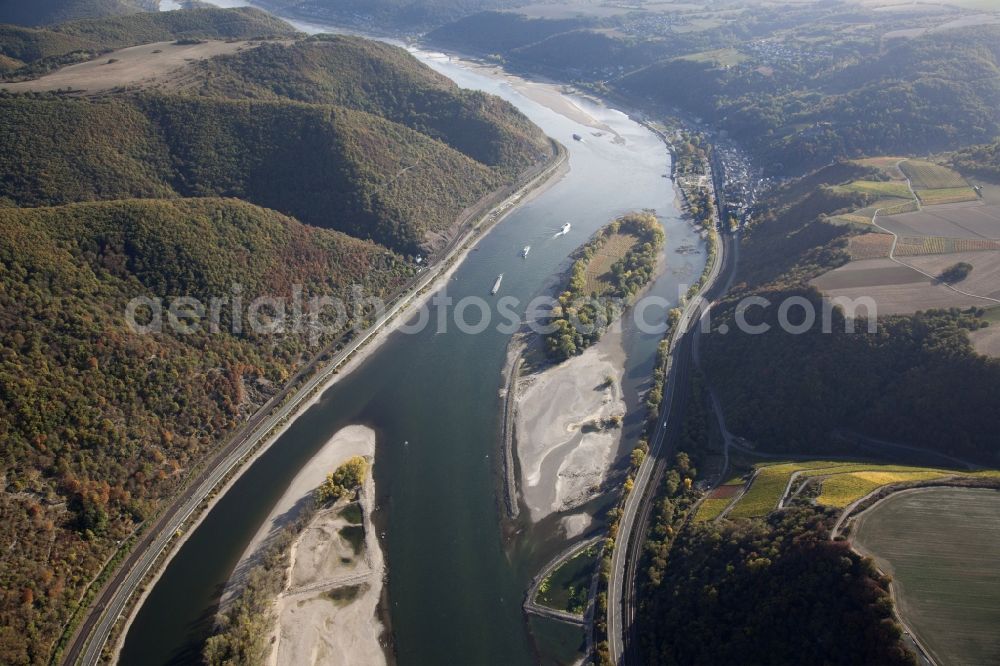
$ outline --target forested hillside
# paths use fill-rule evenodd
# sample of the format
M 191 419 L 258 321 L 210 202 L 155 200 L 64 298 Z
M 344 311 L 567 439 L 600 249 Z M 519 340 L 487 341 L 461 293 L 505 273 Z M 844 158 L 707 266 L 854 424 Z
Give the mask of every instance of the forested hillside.
M 12 204 L 33 206 L 143 196 L 235 196 L 294 216 L 311 225 L 342 230 L 362 238 L 371 238 L 404 253 L 418 253 L 430 232 L 446 235 L 460 211 L 504 181 L 485 166 L 417 132 L 366 113 L 341 108 L 276 101 L 250 101 L 151 95 L 97 101 L 15 98 L 0 100 L 0 198 Z
M 188 89 L 202 94 L 263 99 L 288 99 L 311 103 L 339 105 L 378 115 L 439 140 L 476 161 L 506 173 L 517 173 L 550 150 L 548 142 L 519 111 L 507 102 L 481 92 L 460 89 L 454 83 L 420 64 L 402 49 L 387 44 L 354 37 L 322 35 L 289 45 L 271 44 L 231 56 L 216 58 L 199 65 L 196 81 Z
M 993 141 L 1000 132 L 1000 119 L 994 110 L 1000 105 L 1000 26 L 962 19 L 951 24 L 941 17 L 941 28 L 928 30 L 926 15 L 887 14 L 848 3 L 777 4 L 749 10 L 740 3 L 731 3 L 732 12 L 707 6 L 697 20 L 687 18 L 683 10 L 656 12 L 652 9 L 610 16 L 561 14 L 562 18 L 530 18 L 511 12 L 482 12 L 442 26 L 426 35 L 430 43 L 495 59 L 513 70 L 538 73 L 583 85 L 599 93 L 615 92 L 657 117 L 674 108 L 729 132 L 772 173 L 792 177 L 845 157 L 887 154 L 927 154 Z M 912 30 L 913 37 L 897 38 Z
M 159 298 L 185 294 L 203 299 L 232 295 L 232 284 L 242 285 L 245 303 L 262 294 L 288 297 L 292 284 L 302 284 L 309 293 L 347 296 L 350 284 L 363 285 L 371 294 L 387 294 L 413 272 L 401 259 L 380 247 L 325 230 L 309 228 L 292 219 L 232 199 L 166 200 L 137 200 L 30 209 L 0 209 L 0 350 L 0 421 L 6 491 L 0 498 L 4 540 L 19 545 L 0 554 L 5 592 L 1 607 L 0 661 L 7 664 L 42 663 L 74 603 L 115 542 L 128 536 L 178 485 L 193 466 L 289 376 L 289 372 L 311 354 L 305 334 L 256 337 L 249 327 L 234 335 L 228 310 L 219 333 L 211 334 L 204 324 L 196 334 L 177 334 L 167 325 L 159 335 L 131 333 L 123 316 L 128 300 L 140 296 Z
M 158 0 L 6 0 L 0 4 L 0 23 L 8 23 L 34 26 L 55 23 L 84 18 L 93 18 L 156 11 Z
M 291 43 L 186 70 L 183 90 L 117 92 L 89 98 L 55 94 L 0 94 L 0 436 L 4 445 L 0 504 L 6 548 L 0 556 L 0 664 L 47 664 L 72 611 L 117 544 L 143 525 L 199 464 L 334 336 L 292 319 L 278 336 L 253 331 L 246 307 L 259 295 L 290 299 L 294 285 L 301 285 L 305 302 L 313 295 L 349 298 L 354 284 L 368 296 L 389 297 L 417 273 L 414 256 L 442 247 L 456 231 L 458 217 L 483 196 L 508 185 L 552 156 L 551 147 L 540 131 L 509 105 L 489 96 L 459 90 L 400 50 L 351 38 Z M 294 34 L 289 27 L 254 10 L 199 10 L 69 23 L 50 30 L 10 28 L 0 32 L 0 48 L 37 64 L 75 50 L 84 58 L 105 47 L 195 35 L 221 38 Z M 192 334 L 170 328 L 167 307 L 176 296 L 230 299 L 242 299 L 241 326 L 236 327 L 231 300 L 223 303 L 217 332 L 206 321 Z M 163 298 L 164 328 L 140 335 L 127 326 L 126 305 L 135 297 Z
M 995 183 L 1000 183 L 1000 141 L 990 144 L 971 147 L 955 153 L 952 157 L 952 165 L 963 173 L 985 179 Z
M 30 28 L 11 25 L 0 25 L 0 54 L 4 59 L 0 72 L 12 76 L 35 76 L 65 64 L 86 60 L 106 51 L 141 44 L 180 39 L 254 39 L 296 36 L 297 32 L 288 24 L 258 9 L 244 7 L 235 9 L 202 8 L 193 10 L 134 14 L 96 19 L 75 20 L 44 28 Z
M 830 451 L 829 435 L 840 428 L 995 465 L 1000 454 L 996 433 L 1000 427 L 1000 413 L 993 406 L 996 387 L 1000 386 L 1000 362 L 974 353 L 966 333 L 979 328 L 981 312 L 943 311 L 880 317 L 876 334 L 867 333 L 864 319 L 850 334 L 839 311 L 833 314 L 829 333 L 822 332 L 822 296 L 807 281 L 847 261 L 846 246 L 851 227 L 831 224 L 823 216 L 852 209 L 865 200 L 831 188 L 865 173 L 859 166 L 842 164 L 832 166 L 779 189 L 760 204 L 761 216 L 743 238 L 738 274 L 729 297 L 713 315 L 713 333 L 704 340 L 704 364 L 709 377 L 724 406 L 730 429 L 768 451 Z M 778 304 L 792 295 L 812 301 L 818 319 L 808 332 L 794 335 L 784 332 L 778 323 Z M 766 298 L 773 306 L 748 310 L 747 322 L 771 327 L 763 334 L 741 333 L 735 321 L 735 306 L 741 298 L 752 295 Z M 728 326 L 729 334 L 718 333 L 722 325 Z M 789 319 L 794 323 L 801 321 L 793 312 Z
M 861 558 L 845 543 L 828 541 L 830 517 L 807 508 L 773 515 L 767 522 L 752 521 L 690 524 L 682 528 L 666 555 L 653 558 L 643 578 L 643 601 L 638 618 L 642 663 L 655 665 L 714 664 L 860 664 L 901 665 L 917 663 L 901 644 L 902 631 L 893 618 L 887 578 L 879 574 L 871 560 Z M 654 523 L 654 532 L 674 529 L 668 524 Z

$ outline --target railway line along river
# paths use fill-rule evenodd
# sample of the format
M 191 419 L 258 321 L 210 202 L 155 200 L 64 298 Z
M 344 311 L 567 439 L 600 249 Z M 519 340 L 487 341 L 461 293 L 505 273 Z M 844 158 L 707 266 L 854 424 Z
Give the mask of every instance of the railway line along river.
M 125 638 L 119 660 L 124 664 L 191 663 L 210 629 L 218 595 L 249 542 L 298 471 L 335 432 L 351 424 L 367 425 L 377 432 L 374 474 L 378 496 L 375 516 L 388 566 L 388 608 L 396 657 L 401 664 L 465 663 L 526 664 L 553 660 L 546 651 L 560 634 L 526 621 L 521 609 L 525 589 L 549 556 L 566 546 L 556 520 L 503 526 L 497 484 L 503 456 L 499 449 L 501 371 L 509 337 L 492 325 L 478 335 L 459 331 L 450 312 L 447 330 L 440 332 L 433 304 L 429 324 L 417 333 L 396 332 L 356 370 L 338 380 L 255 462 L 209 512 L 172 559 L 139 610 Z M 482 239 L 443 288 L 454 301 L 470 295 L 486 297 L 498 274 L 505 274 L 499 296 L 517 297 L 515 312 L 523 317 L 530 299 L 546 291 L 566 265 L 570 253 L 610 220 L 630 210 L 654 208 L 666 230 L 666 266 L 651 292 L 676 304 L 679 285 L 691 283 L 700 275 L 705 259 L 702 241 L 677 212 L 666 147 L 655 135 L 620 112 L 570 95 L 550 85 L 522 81 L 440 54 L 416 50 L 413 55 L 463 86 L 505 97 L 569 151 L 569 170 L 559 181 L 519 207 Z M 623 389 L 631 406 L 650 377 L 659 335 L 641 332 L 629 318 L 622 337 L 627 359 Z M 631 448 L 639 424 L 627 419 L 624 448 Z M 646 319 L 664 318 L 667 305 L 648 308 Z M 573 223 L 569 234 L 555 236 L 565 222 Z M 522 260 L 521 249 L 529 244 L 530 255 Z M 467 320 L 479 318 L 472 307 Z

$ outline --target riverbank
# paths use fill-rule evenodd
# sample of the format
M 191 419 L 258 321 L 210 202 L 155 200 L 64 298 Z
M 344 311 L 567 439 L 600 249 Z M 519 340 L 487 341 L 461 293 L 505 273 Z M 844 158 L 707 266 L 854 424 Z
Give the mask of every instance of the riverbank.
M 224 606 L 241 584 L 247 571 L 257 563 L 256 556 L 271 538 L 293 522 L 316 487 L 320 485 L 328 474 L 349 458 L 359 456 L 373 459 L 375 455 L 375 432 L 366 426 L 349 426 L 335 433 L 325 445 L 313 456 L 289 485 L 243 553 L 223 593 L 220 605 Z
M 499 376 L 506 337 L 489 331 L 471 337 L 452 330 L 435 332 L 432 327 L 419 336 L 395 336 L 362 368 L 325 394 L 321 408 L 311 410 L 222 500 L 164 575 L 127 641 L 129 656 L 161 664 L 160 656 L 200 640 L 190 624 L 214 602 L 203 591 L 221 583 L 287 484 L 333 432 L 350 423 L 370 423 L 379 434 L 377 474 L 382 510 L 376 517 L 390 536 L 384 543 L 392 567 L 391 590 L 394 640 L 401 660 L 440 664 L 458 653 L 475 662 L 538 663 L 527 654 L 532 647 L 543 650 L 544 638 L 533 644 L 530 635 L 547 629 L 525 624 L 520 603 L 530 575 L 561 547 L 561 531 L 550 532 L 558 517 L 510 542 L 501 542 L 492 483 L 496 466 L 496 385 L 488 378 Z M 483 294 L 499 272 L 506 272 L 503 293 L 528 302 L 564 263 L 568 245 L 550 238 L 565 220 L 572 220 L 574 232 L 591 233 L 601 224 L 629 210 L 648 208 L 662 212 L 673 245 L 701 245 L 675 214 L 673 193 L 661 175 L 670 171 L 666 154 L 653 136 L 615 110 L 580 104 L 627 139 L 626 145 L 592 138 L 591 130 L 528 100 L 505 82 L 472 73 L 441 58 L 432 66 L 461 85 L 506 97 L 550 135 L 566 139 L 573 156 L 572 171 L 559 187 L 519 211 L 478 245 L 481 250 L 454 275 L 447 292 L 454 298 Z M 660 281 L 655 293 L 672 296 L 677 282 L 690 282 L 700 258 L 671 256 L 671 269 Z M 646 368 L 655 352 L 655 341 L 626 327 L 629 368 Z M 646 385 L 629 372 L 623 391 L 629 400 Z M 572 529 L 588 529 L 589 512 L 571 522 Z M 534 246 L 528 262 L 516 256 L 525 243 Z M 434 598 L 438 613 L 427 613 L 426 598 Z M 584 136 L 583 143 L 568 140 L 575 133 Z M 143 649 L 153 641 L 165 648 Z
M 176 527 L 164 531 L 165 540 L 158 549 L 149 548 L 141 557 L 152 557 L 148 564 L 131 566 L 127 574 L 136 584 L 122 599 L 118 590 L 110 591 L 117 596 L 94 607 L 104 608 L 99 622 L 107 624 L 108 638 L 100 638 L 102 646 L 112 640 L 109 657 L 117 661 L 125 637 L 138 611 L 171 560 L 212 509 L 250 467 L 290 428 L 297 418 L 318 402 L 327 390 L 361 366 L 389 337 L 414 316 L 448 281 L 479 241 L 520 206 L 532 200 L 560 181 L 568 171 L 567 152 L 561 144 L 553 141 L 553 154 L 549 162 L 527 172 L 515 186 L 504 188 L 512 192 L 497 203 L 496 191 L 482 200 L 491 207 L 478 213 L 463 211 L 464 219 L 475 220 L 448 248 L 438 263 L 425 269 L 409 292 L 403 294 L 382 318 L 351 343 L 352 348 L 342 351 L 320 369 L 299 393 L 278 409 L 285 412 L 270 419 L 275 422 L 259 429 L 260 436 L 233 453 L 218 467 L 224 469 L 221 478 L 207 481 L 190 497 L 185 500 L 185 506 L 192 506 Z M 78 651 L 83 649 L 78 633 L 74 639 Z M 121 607 L 113 616 L 107 612 L 111 606 Z M 141 593 L 132 600 L 132 593 L 141 586 Z

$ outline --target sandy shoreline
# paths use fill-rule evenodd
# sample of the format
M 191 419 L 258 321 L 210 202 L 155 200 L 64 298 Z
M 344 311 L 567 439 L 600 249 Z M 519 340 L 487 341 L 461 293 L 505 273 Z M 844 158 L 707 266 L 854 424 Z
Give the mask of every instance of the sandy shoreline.
M 577 123 L 591 128 L 600 132 L 614 135 L 617 141 L 624 141 L 614 129 L 591 114 L 584 108 L 575 102 L 573 98 L 589 99 L 567 84 L 540 78 L 527 78 L 507 72 L 501 67 L 469 56 L 453 52 L 432 49 L 419 48 L 418 51 L 431 54 L 441 54 L 456 62 L 460 62 L 466 68 L 475 70 L 492 78 L 503 80 L 529 100 Z
M 285 588 L 274 601 L 275 617 L 268 663 L 272 666 L 295 666 L 299 664 L 387 664 L 388 660 L 381 639 L 386 629 L 379 616 L 385 571 L 384 558 L 372 521 L 375 498 L 374 483 L 370 468 L 356 505 L 360 510 L 360 523 L 348 513 L 353 502 L 342 501 L 316 514 L 291 546 Z M 255 552 L 267 539 L 272 530 L 280 530 L 297 504 L 308 498 L 325 475 L 353 456 L 362 455 L 371 460 L 375 449 L 375 432 L 368 427 L 350 426 L 337 432 L 296 477 L 274 509 L 241 562 L 253 562 Z
M 316 513 L 291 545 L 284 589 L 273 599 L 274 619 L 269 639 L 271 649 L 267 663 L 271 666 L 292 666 L 300 664 L 387 664 L 388 660 L 381 640 L 386 630 L 378 614 L 385 572 L 384 557 L 371 519 L 376 496 L 370 468 L 357 502 L 343 500 Z M 372 461 L 375 449 L 375 431 L 365 426 L 348 426 L 339 431 L 313 456 L 289 485 L 243 554 L 223 594 L 223 606 L 238 593 L 245 577 L 270 539 L 294 521 L 326 476 L 353 456 L 362 456 Z M 359 517 L 349 515 L 351 504 L 360 508 Z
M 244 551 L 228 582 L 220 603 L 224 605 L 231 597 L 233 591 L 242 580 L 242 576 L 254 563 L 254 555 L 268 539 L 294 520 L 300 508 L 299 503 L 310 496 L 313 490 L 322 483 L 327 475 L 352 456 L 375 457 L 375 432 L 366 426 L 348 426 L 336 432 L 303 467 L 286 489 Z
M 515 449 L 520 468 L 521 493 L 533 521 L 537 522 L 551 514 L 575 508 L 587 502 L 604 482 L 619 447 L 622 433 L 620 426 L 603 427 L 595 424 L 612 417 L 624 416 L 626 409 L 622 388 L 625 360 L 620 327 L 616 325 L 584 352 L 560 364 L 520 378 L 516 387 L 515 430 Z

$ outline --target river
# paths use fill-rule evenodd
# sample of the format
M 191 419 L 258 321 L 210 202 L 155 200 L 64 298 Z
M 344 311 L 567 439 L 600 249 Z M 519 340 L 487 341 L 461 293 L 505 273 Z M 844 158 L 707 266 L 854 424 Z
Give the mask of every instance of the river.
M 580 641 L 579 633 L 538 621 L 526 622 L 520 606 L 530 578 L 562 544 L 551 523 L 504 525 L 498 500 L 500 376 L 508 338 L 491 327 L 479 335 L 464 334 L 451 324 L 444 333 L 431 326 L 417 334 L 394 333 L 364 364 L 329 388 L 246 472 L 208 514 L 166 568 L 136 616 L 123 645 L 120 663 L 142 665 L 192 662 L 209 628 L 218 594 L 246 546 L 300 467 L 339 429 L 350 424 L 367 424 L 377 431 L 375 478 L 379 501 L 375 519 L 385 532 L 383 543 L 389 567 L 388 594 L 396 654 L 400 664 L 524 664 L 562 661 Z M 487 294 L 497 274 L 504 273 L 501 295 L 514 295 L 524 304 L 543 291 L 567 264 L 568 255 L 600 227 L 625 211 L 654 208 L 666 229 L 667 270 L 656 280 L 654 293 L 676 303 L 679 285 L 694 282 L 706 261 L 703 244 L 679 214 L 669 174 L 669 154 L 655 135 L 620 112 L 575 97 L 569 101 L 614 131 L 602 134 L 525 96 L 506 78 L 435 52 L 412 51 L 421 61 L 467 88 L 479 89 L 505 98 L 569 150 L 569 172 L 557 183 L 523 205 L 483 238 L 445 286 L 450 297 Z M 624 338 L 628 356 L 625 389 L 632 402 L 649 379 L 659 336 L 627 328 Z M 627 427 L 625 449 L 631 448 L 638 425 L 635 416 Z M 564 222 L 573 223 L 569 235 L 553 237 Z M 675 252 L 682 245 L 695 245 L 699 251 L 687 255 Z M 518 255 L 525 244 L 533 247 L 526 261 Z M 648 316 L 663 318 L 664 309 L 656 308 Z

